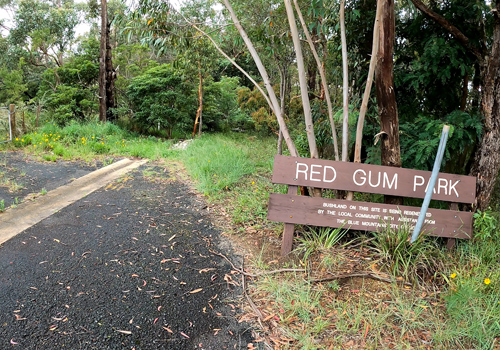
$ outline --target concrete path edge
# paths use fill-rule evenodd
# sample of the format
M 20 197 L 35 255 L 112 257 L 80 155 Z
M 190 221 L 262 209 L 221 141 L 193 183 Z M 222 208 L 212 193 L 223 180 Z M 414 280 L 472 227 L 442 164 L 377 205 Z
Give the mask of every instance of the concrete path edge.
M 32 226 L 60 210 L 115 180 L 130 171 L 148 162 L 148 160 L 136 160 L 124 159 L 95 171 L 80 178 L 66 185 L 60 187 L 49 192 L 45 195 L 37 197 L 35 201 L 23 203 L 17 208 L 10 209 L 3 213 L 0 213 L 0 245 Z

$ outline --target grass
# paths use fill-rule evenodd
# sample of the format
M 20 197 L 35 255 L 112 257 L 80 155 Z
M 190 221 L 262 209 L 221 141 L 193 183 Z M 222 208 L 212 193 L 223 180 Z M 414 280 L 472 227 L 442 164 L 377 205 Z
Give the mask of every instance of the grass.
M 129 132 L 111 123 L 80 123 L 74 122 L 64 127 L 60 127 L 54 124 L 47 123 L 38 130 L 16 138 L 10 143 L 0 145 L 0 149 L 23 149 L 27 152 L 40 156 L 43 160 L 52 162 L 58 159 L 71 160 L 80 159 L 86 161 L 92 161 L 97 158 L 113 156 L 131 156 L 156 160 L 171 156 L 176 152 L 169 149 L 172 142 L 153 137 L 143 137 Z
M 343 236 L 343 230 L 309 229 L 299 241 L 298 259 L 285 261 L 288 267 L 298 264 L 308 270 L 304 273 L 264 274 L 252 279 L 247 291 L 263 315 L 265 321 L 257 322 L 251 308 L 241 318 L 255 323 L 257 340 L 266 340 L 277 349 L 473 349 L 500 349 L 500 235 L 495 215 L 485 211 L 476 215 L 474 239 L 458 241 L 455 251 L 446 251 L 440 239 L 422 236 L 414 246 L 408 243 L 409 230 L 379 232 L 352 244 L 353 233 Z M 169 158 L 182 162 L 198 190 L 227 217 L 234 231 L 251 232 L 277 237 L 283 226 L 268 222 L 266 218 L 269 192 L 285 192 L 287 188 L 270 183 L 275 139 L 236 134 L 220 135 L 205 134 L 201 139 L 194 140 L 186 151 L 169 151 L 170 142 L 155 138 L 139 137 L 110 124 L 88 124 L 73 124 L 61 129 L 49 123 L 39 130 L 0 148 L 20 148 L 51 161 L 55 158 L 90 160 L 101 156 L 104 163 L 114 156 L 133 156 L 157 159 Z M 274 247 L 270 244 L 258 249 L 248 268 L 255 270 L 276 269 L 276 260 L 266 253 Z M 385 277 L 389 282 L 357 277 L 332 279 L 332 275 L 346 275 L 365 272 Z M 161 177 L 155 170 L 145 170 L 144 176 L 153 179 Z
M 226 205 L 225 211 L 231 216 L 232 223 L 237 226 L 255 226 L 259 227 L 273 225 L 267 221 L 267 204 L 270 192 L 284 192 L 284 187 L 271 184 L 270 180 L 275 149 L 275 141 L 271 138 L 257 138 L 253 136 L 234 134 L 225 135 L 221 134 L 205 134 L 202 139 L 197 139 L 192 142 L 186 151 L 179 153 L 179 159 L 184 164 L 189 175 L 195 182 L 197 189 L 205 195 L 209 201 Z

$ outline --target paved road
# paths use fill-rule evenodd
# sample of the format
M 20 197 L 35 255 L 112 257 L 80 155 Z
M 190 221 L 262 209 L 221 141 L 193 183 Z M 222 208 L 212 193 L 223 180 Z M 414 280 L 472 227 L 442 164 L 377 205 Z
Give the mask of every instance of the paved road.
M 50 191 L 58 187 L 69 183 L 73 180 L 88 174 L 102 167 L 102 162 L 96 162 L 92 165 L 82 162 L 70 162 L 66 161 L 48 162 L 37 162 L 33 156 L 26 155 L 21 152 L 0 152 L 0 201 L 3 200 L 6 208 L 21 201 L 26 195 L 40 193 L 43 189 Z
M 229 245 L 223 241 L 205 213 L 204 204 L 184 185 L 175 181 L 150 181 L 143 176 L 143 170 L 152 166 L 144 166 L 70 205 L 21 233 L 0 246 L 0 349 L 230 349 L 246 349 L 252 337 L 247 325 L 237 323 L 235 316 L 238 311 L 237 299 L 240 292 L 236 284 L 240 279 L 238 275 L 233 275 L 226 261 L 210 251 L 218 251 L 231 256 Z M 161 167 L 152 169 L 165 176 Z

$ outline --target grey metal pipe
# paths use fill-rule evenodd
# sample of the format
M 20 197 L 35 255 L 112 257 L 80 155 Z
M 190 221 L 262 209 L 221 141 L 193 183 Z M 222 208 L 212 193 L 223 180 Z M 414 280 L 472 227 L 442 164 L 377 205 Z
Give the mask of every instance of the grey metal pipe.
M 432 173 L 420 212 L 418 219 L 411 238 L 411 243 L 413 243 L 417 240 L 424 222 L 426 214 L 433 192 L 437 179 L 441 165 L 448 136 L 450 127 L 448 125 L 444 125 L 434 165 Z

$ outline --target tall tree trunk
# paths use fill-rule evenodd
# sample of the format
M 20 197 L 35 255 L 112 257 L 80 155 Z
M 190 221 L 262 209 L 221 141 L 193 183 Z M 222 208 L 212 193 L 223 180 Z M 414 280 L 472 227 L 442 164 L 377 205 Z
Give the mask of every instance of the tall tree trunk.
M 481 111 L 485 119 L 483 130 L 483 135 L 479 147 L 476 152 L 474 162 L 470 174 L 477 177 L 477 190 L 476 201 L 477 209 L 484 211 L 488 208 L 493 190 L 499 174 L 500 166 L 500 16 L 497 11 L 493 11 L 495 20 L 491 53 L 485 57 L 482 63 L 482 73 L 481 75 L 483 84 L 481 90 Z M 500 0 L 496 0 L 496 8 L 500 10 Z
M 289 94 L 289 70 L 287 65 L 282 65 L 284 66 L 279 67 L 280 81 L 280 97 L 281 115 L 286 116 L 286 105 L 287 105 L 286 101 Z M 282 156 L 283 146 L 283 134 L 280 129 L 278 133 L 277 154 Z
M 347 49 L 346 39 L 345 24 L 345 0 L 342 0 L 340 7 L 340 23 L 341 33 L 342 55 L 343 79 L 343 122 L 342 145 L 342 153 L 341 160 L 344 162 L 348 161 L 348 130 L 349 108 L 348 98 L 349 92 L 348 86 L 349 82 L 348 72 Z M 350 199 L 352 199 L 353 195 L 349 195 Z
M 199 136 L 201 136 L 201 120 L 203 105 L 203 88 L 202 86 L 203 82 L 203 78 L 201 68 L 201 64 L 202 63 L 198 62 L 198 69 L 199 81 L 198 94 L 199 106 L 197 110 L 193 132 L 192 136 L 194 139 L 196 132 L 197 126 L 200 125 L 199 130 Z
M 399 137 L 399 126 L 398 113 L 395 95 L 393 76 L 393 57 L 395 34 L 394 0 L 383 0 L 380 4 L 381 8 L 381 14 L 379 32 L 379 46 L 377 55 L 376 76 L 375 82 L 378 108 L 381 128 L 381 165 L 396 167 L 401 167 L 402 164 L 401 159 Z M 385 196 L 383 201 L 387 204 L 403 205 L 403 198 L 394 196 Z
M 328 88 L 326 79 L 325 64 L 327 56 L 327 48 L 326 39 L 324 35 L 322 35 L 323 51 L 323 63 L 321 63 L 315 47 L 313 40 L 310 35 L 307 26 L 303 17 L 297 0 L 294 0 L 294 4 L 301 24 L 308 43 L 315 59 L 321 78 L 322 87 L 321 92 L 322 99 L 326 98 L 330 123 L 331 127 L 332 136 L 334 147 L 334 152 L 335 160 L 339 161 L 338 143 L 336 129 L 333 117 L 332 105 Z
M 251 55 L 258 69 L 268 93 L 267 97 L 264 93 L 265 99 L 271 101 L 270 105 L 277 118 L 277 120 L 280 126 L 280 130 L 283 132 L 283 136 L 291 155 L 295 157 L 299 155 L 294 143 L 290 136 L 284 117 L 281 113 L 279 103 L 274 92 L 273 88 L 266 70 L 254 46 L 238 19 L 231 5 L 228 0 L 224 0 L 224 4 L 230 15 L 237 29 L 250 52 Z
M 101 0 L 101 27 L 100 46 L 99 69 L 99 120 L 102 122 L 106 122 L 107 113 L 106 102 L 107 101 L 106 94 L 107 91 L 106 86 L 106 43 L 107 21 L 107 0 Z
M 116 73 L 113 67 L 112 58 L 112 49 L 110 41 L 110 23 L 107 17 L 106 30 L 106 54 L 105 58 L 106 80 L 106 117 L 108 121 L 112 121 L 116 119 L 115 111 L 114 110 L 116 107 L 115 82 L 116 78 Z
M 290 27 L 290 31 L 296 55 L 297 66 L 298 70 L 300 90 L 306 128 L 306 131 L 311 158 L 319 158 L 316 142 L 312 117 L 308 92 L 308 87 L 306 79 L 306 74 L 304 60 L 302 53 L 301 45 L 292 5 L 290 0 L 285 0 L 285 6 Z M 313 188 L 313 197 L 321 197 L 321 188 Z

